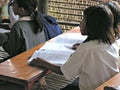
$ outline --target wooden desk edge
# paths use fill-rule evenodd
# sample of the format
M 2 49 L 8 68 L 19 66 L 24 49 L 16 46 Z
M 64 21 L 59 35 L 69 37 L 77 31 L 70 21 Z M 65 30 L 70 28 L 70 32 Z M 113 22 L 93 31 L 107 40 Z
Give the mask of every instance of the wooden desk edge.
M 111 78 L 107 81 L 95 89 L 96 90 L 104 90 L 104 87 L 107 86 L 120 86 L 120 72 L 118 73 Z
M 20 78 L 21 77 L 15 78 L 17 77 L 13 77 L 9 75 L 0 74 L 0 80 L 3 80 L 11 82 L 15 83 L 13 82 L 20 84 L 26 84 L 30 82 L 31 80 L 35 78 L 40 77 L 41 73 L 42 73 L 42 69 L 39 69 L 38 71 L 40 72 L 38 73 L 37 74 L 34 78 L 33 77 L 28 79 L 28 80 Z M 26 63 L 27 63 L 27 59 L 31 56 L 35 50 L 39 49 L 40 47 L 44 45 L 44 43 L 43 43 L 39 45 L 30 49 L 30 50 L 24 52 L 16 56 L 11 58 L 12 59 L 8 59 L 8 60 L 1 63 L 0 64 L 0 65 L 5 64 L 6 66 L 7 62 L 9 65 L 9 62 L 13 62 L 13 61 L 18 59 L 18 58 L 23 56 L 24 55 L 28 54 L 29 51 L 30 53 L 29 54 L 30 56 L 25 58 L 26 59 Z M 26 65 L 34 68 L 38 68 L 36 67 L 32 67 L 34 66 Z M 37 69 L 35 69 L 36 70 L 37 72 Z

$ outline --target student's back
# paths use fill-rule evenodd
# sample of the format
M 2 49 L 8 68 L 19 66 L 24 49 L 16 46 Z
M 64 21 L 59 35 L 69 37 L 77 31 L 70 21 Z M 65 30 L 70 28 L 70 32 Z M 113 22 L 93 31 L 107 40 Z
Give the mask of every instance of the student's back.
M 9 53 L 10 57 L 14 56 L 31 48 L 41 43 L 46 41 L 46 37 L 44 31 L 42 22 L 39 15 L 38 14 L 38 9 L 37 11 L 38 4 L 37 0 L 14 0 L 13 5 L 13 9 L 15 14 L 20 16 L 19 20 L 15 23 L 11 29 L 11 31 L 9 37 L 8 37 L 4 34 L 0 34 L 0 45 L 2 45 L 5 50 L 5 51 Z
M 18 54 L 24 51 L 28 50 L 33 47 L 41 43 L 46 41 L 46 39 L 45 34 L 43 29 L 42 31 L 35 34 L 34 32 L 33 34 L 33 29 L 37 29 L 35 28 L 36 24 L 36 23 L 32 21 L 18 21 L 18 22 L 14 24 L 11 30 L 12 35 L 9 36 L 10 39 L 9 44 L 10 44 L 9 48 L 7 45 L 7 47 L 3 45 L 4 49 L 11 54 L 11 55 L 15 53 Z M 13 41 L 12 44 L 10 41 Z M 16 40 L 14 41 L 12 40 Z M 10 51 L 7 51 L 8 50 Z
M 103 83 L 107 80 L 109 79 L 117 73 L 119 72 L 118 63 L 118 56 L 119 58 L 118 50 L 119 48 L 113 43 L 115 43 L 115 39 L 113 27 L 113 15 L 109 8 L 103 5 L 99 6 L 95 6 L 89 7 L 84 11 L 84 18 L 81 24 L 81 33 L 88 36 L 86 40 L 82 43 L 80 45 L 77 49 L 76 51 L 65 64 L 61 68 L 64 75 L 67 79 L 69 79 L 73 77 L 79 76 L 79 84 L 80 90 L 93 90 Z M 69 67 L 72 66 L 71 68 Z M 70 72 L 71 71 L 73 72 Z

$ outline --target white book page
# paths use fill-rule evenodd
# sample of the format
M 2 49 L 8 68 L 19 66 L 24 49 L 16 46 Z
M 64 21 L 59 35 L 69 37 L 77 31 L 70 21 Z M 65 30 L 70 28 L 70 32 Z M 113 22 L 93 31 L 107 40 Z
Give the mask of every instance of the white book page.
M 49 63 L 61 65 L 65 63 L 69 58 L 71 55 L 72 54 L 64 53 L 52 52 L 48 51 L 50 52 L 44 51 L 36 51 L 29 60 L 28 63 L 33 62 L 35 61 L 32 59 L 39 58 L 44 59 L 45 60 L 49 62 Z
M 39 49 L 40 50 L 53 51 L 55 51 L 59 53 L 61 52 L 62 53 L 71 53 L 75 51 L 73 50 L 66 46 L 66 45 L 54 42 L 46 42 L 44 46 Z
M 55 64 L 59 64 L 59 65 L 63 64 L 68 60 L 71 55 L 72 54 L 76 51 L 73 50 L 68 48 L 61 44 L 50 42 L 46 42 L 48 43 L 44 43 L 46 44 L 38 50 L 34 52 L 34 53 L 30 59 L 29 58 L 28 63 L 32 62 L 32 59 L 34 62 L 33 58 L 34 59 L 38 57 L 43 59 L 51 63 Z
M 79 33 L 68 33 L 61 35 L 55 38 L 54 39 L 52 42 L 46 42 L 45 45 L 35 52 L 29 60 L 28 63 L 30 63 L 34 59 L 38 57 L 48 61 L 49 62 L 55 64 L 64 64 L 75 51 L 71 49 L 74 44 L 78 43 L 82 43 L 87 37 L 88 36 L 83 36 Z
M 61 43 L 67 46 L 72 46 L 77 43 L 81 43 L 88 37 L 84 35 L 84 36 L 79 33 L 67 33 L 62 35 L 61 35 L 55 38 L 53 42 L 60 43 Z

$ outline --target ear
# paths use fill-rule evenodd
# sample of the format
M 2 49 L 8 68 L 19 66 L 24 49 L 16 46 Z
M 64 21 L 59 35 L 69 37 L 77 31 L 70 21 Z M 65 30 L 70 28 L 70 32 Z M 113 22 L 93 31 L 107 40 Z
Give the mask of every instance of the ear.
M 25 9 L 21 7 L 20 9 L 19 7 L 19 11 L 22 13 L 26 12 L 25 11 Z

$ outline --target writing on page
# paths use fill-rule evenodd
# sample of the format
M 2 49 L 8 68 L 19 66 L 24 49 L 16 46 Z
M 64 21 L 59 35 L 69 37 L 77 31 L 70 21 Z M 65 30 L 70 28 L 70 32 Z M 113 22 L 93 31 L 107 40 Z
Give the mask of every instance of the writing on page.
M 72 53 L 74 53 L 74 50 L 67 48 L 63 45 L 61 44 L 51 42 L 47 42 L 43 47 L 38 50 L 37 49 L 29 60 L 28 63 L 32 62 L 33 61 L 35 60 L 32 60 L 38 57 L 42 59 L 46 60 L 51 63 L 56 64 L 62 65 L 63 64 L 68 60 Z
M 37 60 L 35 60 L 37 57 L 45 60 L 53 64 L 61 65 L 64 64 L 75 51 L 76 50 L 71 49 L 74 44 L 78 43 L 82 43 L 87 37 L 88 36 L 83 36 L 79 33 L 65 33 L 67 34 L 60 35 L 54 38 L 52 42 L 49 42 L 49 41 L 44 44 L 46 45 L 44 45 L 38 50 L 36 50 L 32 56 L 28 61 L 28 63 L 34 62 Z M 38 63 L 38 60 L 37 61 Z

